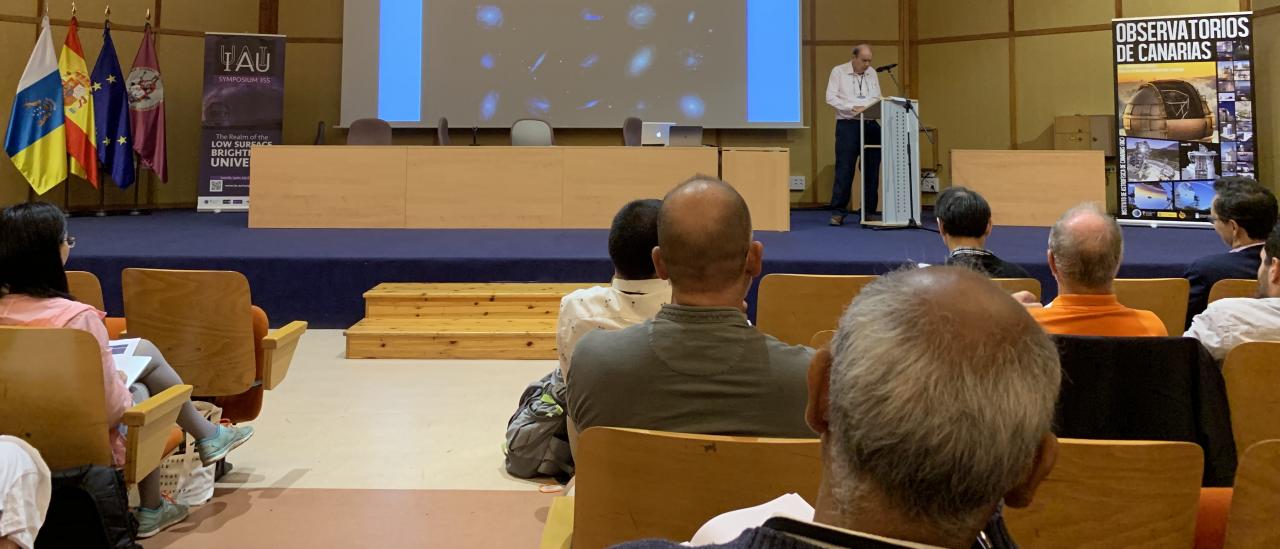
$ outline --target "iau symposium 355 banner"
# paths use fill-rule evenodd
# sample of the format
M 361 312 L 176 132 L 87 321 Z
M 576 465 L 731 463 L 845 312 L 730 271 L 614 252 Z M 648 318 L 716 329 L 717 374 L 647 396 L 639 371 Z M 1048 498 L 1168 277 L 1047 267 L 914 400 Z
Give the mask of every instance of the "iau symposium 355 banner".
M 198 211 L 244 211 L 248 209 L 250 178 L 250 151 L 253 146 L 278 144 L 282 142 L 284 85 L 285 37 L 278 35 L 237 34 L 211 34 L 206 34 L 205 49 L 205 72 L 202 111 L 202 139 L 198 205 Z
M 1255 121 L 1257 109 L 1254 101 L 1252 23 L 1252 13 L 1223 13 L 1204 15 L 1113 20 L 1118 146 L 1118 201 L 1122 218 L 1147 221 L 1205 223 L 1216 195 L 1212 186 L 1216 177 L 1236 175 L 1257 178 Z

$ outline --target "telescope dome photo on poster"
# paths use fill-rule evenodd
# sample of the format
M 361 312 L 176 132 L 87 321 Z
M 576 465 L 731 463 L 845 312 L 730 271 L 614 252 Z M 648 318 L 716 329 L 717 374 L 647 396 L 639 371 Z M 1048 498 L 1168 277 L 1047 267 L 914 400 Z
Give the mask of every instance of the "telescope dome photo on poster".
M 1176 63 L 1121 65 L 1117 68 L 1119 111 L 1123 113 L 1121 134 L 1132 137 L 1212 142 L 1217 140 L 1215 117 L 1218 94 L 1218 64 L 1214 62 L 1196 62 L 1192 63 Z

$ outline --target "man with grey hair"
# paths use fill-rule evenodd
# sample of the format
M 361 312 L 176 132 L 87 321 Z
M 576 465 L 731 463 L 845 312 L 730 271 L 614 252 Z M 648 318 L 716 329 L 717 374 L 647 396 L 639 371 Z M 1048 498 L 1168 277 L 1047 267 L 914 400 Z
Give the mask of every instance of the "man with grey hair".
M 1069 209 L 1051 228 L 1047 258 L 1050 269 L 1058 285 L 1058 298 L 1043 308 L 1029 292 L 1020 292 L 1014 296 L 1029 307 L 1032 315 L 1047 332 L 1055 334 L 1097 336 L 1168 336 L 1164 323 L 1153 312 L 1128 308 L 1119 303 L 1113 291 L 1113 284 L 1123 256 L 1123 236 L 1116 220 L 1094 204 L 1086 203 Z
M 988 528 L 1003 503 L 1014 508 L 1030 505 L 1036 489 L 1054 467 L 1058 441 L 1050 430 L 1062 376 L 1056 347 L 1022 307 L 982 275 L 961 267 L 933 267 L 890 273 L 865 287 L 844 314 L 830 350 L 818 350 L 809 370 L 806 421 L 821 435 L 823 475 L 812 517 L 770 518 L 762 526 L 748 529 L 732 540 L 717 540 L 727 548 L 772 548 L 847 547 L 858 548 L 933 547 L 952 548 L 987 547 L 978 540 L 1000 528 Z M 673 547 L 665 542 L 642 541 L 626 546 L 630 549 Z
M 802 415 L 806 397 L 804 376 L 812 351 L 804 347 L 787 345 L 759 331 L 746 320 L 744 300 L 754 279 L 762 271 L 763 245 L 752 239 L 751 217 L 743 197 L 726 182 L 700 175 L 671 190 L 658 211 L 658 246 L 651 251 L 658 277 L 671 282 L 671 304 L 663 305 L 656 318 L 618 331 L 595 331 L 583 336 L 573 353 L 567 379 L 569 416 L 581 431 L 594 426 L 629 427 L 704 434 L 789 437 L 812 437 Z

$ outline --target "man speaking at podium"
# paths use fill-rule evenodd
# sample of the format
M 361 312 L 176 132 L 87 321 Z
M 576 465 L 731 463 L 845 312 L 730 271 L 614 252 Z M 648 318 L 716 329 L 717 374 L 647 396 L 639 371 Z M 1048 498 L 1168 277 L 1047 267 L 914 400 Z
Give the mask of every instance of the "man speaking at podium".
M 832 68 L 826 93 L 826 102 L 836 110 L 837 123 L 835 144 L 836 152 L 835 176 L 830 206 L 834 210 L 830 219 L 830 226 L 841 226 L 848 213 L 854 170 L 861 148 L 858 114 L 879 100 L 881 95 L 878 73 L 871 65 L 873 57 L 869 44 L 859 44 L 852 49 L 852 61 Z M 878 178 L 881 156 L 880 148 L 867 149 L 862 171 L 865 176 L 862 210 L 865 221 L 874 213 L 878 203 Z M 881 141 L 881 128 L 877 120 L 867 120 L 865 127 L 865 135 L 868 145 L 879 145 Z

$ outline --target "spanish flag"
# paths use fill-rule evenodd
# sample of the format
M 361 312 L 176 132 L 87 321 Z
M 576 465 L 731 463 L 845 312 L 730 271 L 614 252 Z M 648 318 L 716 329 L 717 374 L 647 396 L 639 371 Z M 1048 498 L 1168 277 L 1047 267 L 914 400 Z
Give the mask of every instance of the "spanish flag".
M 91 82 L 87 65 L 78 35 L 78 20 L 73 15 L 59 59 L 66 126 L 67 151 L 71 158 L 70 172 L 87 180 L 97 188 L 98 182 L 94 104 L 92 98 L 92 88 L 102 86 L 101 82 Z
M 5 151 L 38 194 L 43 194 L 67 178 L 67 156 L 62 87 L 48 17 L 44 16 L 41 23 L 41 30 L 32 54 L 20 79 L 5 139 Z

